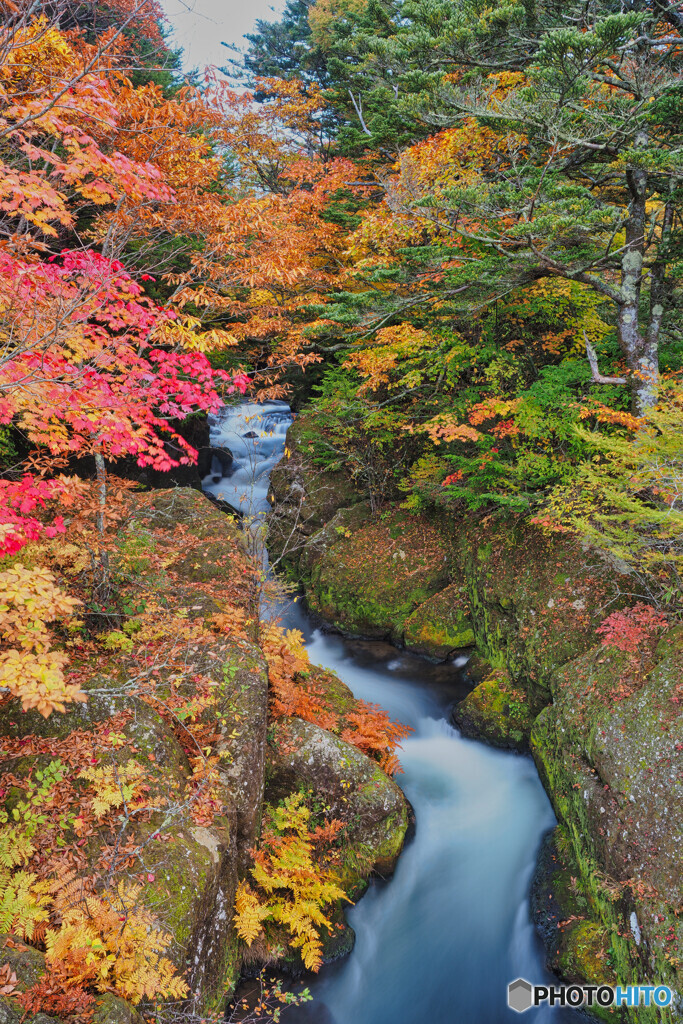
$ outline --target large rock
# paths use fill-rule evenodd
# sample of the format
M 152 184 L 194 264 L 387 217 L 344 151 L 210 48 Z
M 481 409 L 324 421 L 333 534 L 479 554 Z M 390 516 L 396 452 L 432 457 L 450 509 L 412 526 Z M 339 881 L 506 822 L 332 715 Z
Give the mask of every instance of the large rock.
M 513 687 L 505 670 L 498 670 L 479 683 L 453 710 L 452 719 L 463 735 L 470 738 L 481 739 L 496 747 L 507 749 L 527 750 L 533 718 L 524 691 Z
M 605 607 L 613 610 L 625 602 L 623 595 L 629 582 L 617 569 L 573 540 L 560 536 L 546 537 L 537 527 L 498 519 L 484 523 L 450 519 L 443 522 L 443 530 L 451 541 L 453 554 L 452 573 L 463 582 L 477 647 L 496 668 L 505 668 L 512 682 L 526 691 L 531 710 L 536 713 L 551 700 L 551 677 L 557 668 L 593 647 L 596 642 L 596 627 L 605 616 Z
M 474 644 L 475 638 L 468 612 L 468 605 L 463 596 L 463 589 L 461 583 L 452 583 L 418 606 L 403 624 L 403 642 L 408 649 L 423 654 L 442 659 L 446 658 L 455 651 L 469 648 Z
M 380 514 L 372 510 L 343 467 L 322 469 L 324 446 L 316 413 L 299 416 L 288 432 L 286 454 L 272 473 L 270 499 L 274 509 L 269 518 L 268 546 L 273 567 L 294 576 L 304 587 L 311 609 L 339 629 L 366 636 L 391 639 L 394 643 L 441 660 L 475 642 L 461 581 L 451 579 L 449 545 L 438 528 L 422 516 L 395 510 Z
M 558 827 L 546 835 L 542 844 L 531 885 L 530 898 L 532 918 L 544 945 L 548 966 L 557 974 L 571 983 L 599 985 L 614 985 L 620 982 L 611 963 L 611 933 L 597 918 L 596 908 L 580 885 L 580 871 L 572 860 L 565 831 Z M 596 1015 L 607 1020 L 613 1019 L 610 1011 L 598 1011 Z
M 613 932 L 612 945 L 620 981 L 655 977 L 683 991 L 683 919 L 683 873 L 680 868 L 683 839 L 683 626 L 669 631 L 658 645 L 655 659 L 626 694 L 619 681 L 633 672 L 625 654 L 599 646 L 557 670 L 552 681 L 554 701 L 536 720 L 532 734 L 532 750 L 548 792 L 571 843 L 573 856 L 580 869 L 581 881 L 598 910 L 602 924 Z
M 347 472 L 342 469 L 328 469 L 316 454 L 320 440 L 320 431 L 315 417 L 308 414 L 296 419 L 288 431 L 285 454 L 271 473 L 269 496 L 273 511 L 268 520 L 268 545 L 272 563 L 280 569 L 296 576 L 300 558 L 307 541 L 329 523 L 339 509 L 353 506 L 363 499 Z
M 339 628 L 357 634 L 392 640 L 399 645 L 405 642 L 421 652 L 444 657 L 453 650 L 468 646 L 473 639 L 457 585 L 450 585 L 449 549 L 438 529 L 423 518 L 395 510 L 390 514 L 347 524 L 340 520 L 341 513 L 327 526 L 321 543 L 319 534 L 308 542 L 304 554 L 309 572 L 306 578 L 306 592 L 311 609 Z M 329 533 L 336 529 L 337 538 Z
M 343 860 L 339 868 L 343 886 L 347 892 L 357 893 L 363 889 L 371 872 L 385 876 L 391 873 L 402 848 L 409 819 L 408 806 L 401 790 L 376 764 L 356 747 L 316 725 L 296 718 L 277 722 L 269 746 L 267 796 L 272 802 L 301 789 L 312 791 L 326 806 L 328 818 L 337 818 L 345 823 Z
M 148 880 L 140 898 L 174 939 L 168 955 L 190 984 L 194 1009 L 200 1013 L 220 1006 L 239 976 L 241 954 L 232 922 L 236 886 L 249 850 L 258 836 L 264 789 L 268 691 L 267 670 L 260 648 L 242 638 L 236 641 L 207 632 L 205 642 L 185 645 L 182 664 L 162 661 L 152 683 L 139 687 L 134 684 L 136 669 L 128 665 L 125 648 L 114 655 L 105 651 L 82 686 L 89 699 L 47 719 L 34 712 L 22 712 L 17 701 L 6 701 L 0 709 L 0 734 L 15 742 L 1 767 L 22 778 L 41 760 L 62 758 L 73 770 L 74 785 L 85 786 L 76 776 L 89 763 L 97 734 L 99 766 L 121 765 L 133 759 L 146 769 L 150 796 L 169 800 L 144 821 L 131 815 L 122 838 L 136 847 L 136 874 Z M 242 538 L 232 523 L 198 493 L 179 489 L 142 498 L 137 512 L 127 524 L 111 562 L 145 576 L 146 595 L 172 611 L 178 609 L 195 618 L 222 612 L 220 589 L 230 587 L 246 612 L 246 629 L 257 633 L 247 616 L 257 610 L 257 598 Z M 193 752 L 180 720 L 168 710 L 169 697 L 195 694 L 195 677 L 205 680 L 212 700 L 198 715 L 198 725 L 205 724 L 219 762 L 219 783 L 212 797 L 212 813 L 207 821 L 194 815 L 192 768 L 185 748 Z M 104 822 L 85 848 L 94 861 L 112 836 Z M 23 740 L 31 734 L 39 738 L 41 754 L 26 756 Z M 202 586 L 217 583 L 218 600 L 206 597 Z M 184 543 L 170 544 L 170 535 L 180 526 Z M 116 721 L 116 742 L 108 740 L 110 720 Z

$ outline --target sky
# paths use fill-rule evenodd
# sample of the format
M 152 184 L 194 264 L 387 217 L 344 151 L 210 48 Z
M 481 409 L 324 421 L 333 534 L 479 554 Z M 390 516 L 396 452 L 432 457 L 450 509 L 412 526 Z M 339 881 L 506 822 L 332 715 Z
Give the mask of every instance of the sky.
M 277 20 L 285 5 L 285 0 L 161 0 L 173 34 L 172 44 L 184 48 L 183 63 L 185 71 L 197 67 L 201 70 L 206 65 L 222 66 L 228 62 L 231 53 L 220 43 L 224 42 L 244 46 L 244 34 L 251 31 L 258 19 Z

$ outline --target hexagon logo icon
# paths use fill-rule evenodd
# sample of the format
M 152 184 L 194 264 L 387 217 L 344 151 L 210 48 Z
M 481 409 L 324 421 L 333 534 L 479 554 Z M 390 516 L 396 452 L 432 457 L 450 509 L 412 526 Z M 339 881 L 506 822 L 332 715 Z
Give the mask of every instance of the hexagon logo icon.
M 533 1004 L 533 987 L 529 982 L 519 977 L 508 985 L 508 1006 L 516 1012 L 521 1013 L 529 1009 Z

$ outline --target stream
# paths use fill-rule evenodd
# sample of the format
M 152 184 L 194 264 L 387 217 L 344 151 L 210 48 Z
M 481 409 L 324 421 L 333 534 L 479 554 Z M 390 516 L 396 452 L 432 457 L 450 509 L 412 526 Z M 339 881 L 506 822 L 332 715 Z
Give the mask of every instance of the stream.
M 357 936 L 352 955 L 325 968 L 309 984 L 314 1001 L 285 1011 L 286 1024 L 502 1024 L 523 1018 L 506 1007 L 507 984 L 521 975 L 536 985 L 554 982 L 543 967 L 543 954 L 529 916 L 528 889 L 541 839 L 556 820 L 531 758 L 496 750 L 462 736 L 449 723 L 449 708 L 469 690 L 460 663 L 435 664 L 382 642 L 348 639 L 316 629 L 298 601 L 276 609 L 285 627 L 301 629 L 312 662 L 334 670 L 359 698 L 378 704 L 414 730 L 398 752 L 404 772 L 396 778 L 416 813 L 415 836 L 406 844 L 392 879 L 373 881 L 364 897 L 346 915 Z M 235 458 L 226 477 L 216 459 L 204 484 L 205 490 L 259 521 L 267 508 L 269 472 L 281 456 L 292 415 L 286 403 L 232 406 L 212 421 L 212 444 L 229 448 Z M 544 1007 L 526 1012 L 523 1019 L 539 1024 L 567 1024 L 583 1019 L 574 1011 Z

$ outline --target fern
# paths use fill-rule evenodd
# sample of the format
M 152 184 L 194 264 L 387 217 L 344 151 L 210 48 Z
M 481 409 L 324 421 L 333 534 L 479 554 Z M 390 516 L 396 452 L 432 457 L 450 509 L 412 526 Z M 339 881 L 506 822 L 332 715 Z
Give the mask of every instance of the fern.
M 339 900 L 347 898 L 335 875 L 314 862 L 312 837 L 309 831 L 310 809 L 304 805 L 304 794 L 296 793 L 285 799 L 280 807 L 271 809 L 269 825 L 262 836 L 261 847 L 254 855 L 254 865 L 250 871 L 257 888 L 243 880 L 238 887 L 235 906 L 235 924 L 238 934 L 249 946 L 264 933 L 264 925 L 270 923 L 288 932 L 288 946 L 300 950 L 304 965 L 311 970 L 318 970 L 322 962 L 323 947 L 320 933 L 323 927 L 330 931 L 333 925 L 323 911 L 325 907 Z
M 59 760 L 53 760 L 43 769 L 37 770 L 27 786 L 24 799 L 17 802 L 11 813 L 11 819 L 6 811 L 0 811 L 0 931 L 16 933 L 27 939 L 34 939 L 37 929 L 49 919 L 48 908 L 52 902 L 49 883 L 38 879 L 37 874 L 23 869 L 35 851 L 33 838 L 47 819 L 41 810 L 51 798 L 54 788 L 66 775 L 67 769 Z
M 181 999 L 188 993 L 187 984 L 177 975 L 174 965 L 163 955 L 173 938 L 158 928 L 150 912 L 137 903 L 143 886 L 120 882 L 115 890 L 98 895 L 84 894 L 74 902 L 74 885 L 69 886 L 55 898 L 55 909 L 62 914 L 62 924 L 58 930 L 48 930 L 46 936 L 47 962 L 55 974 L 62 977 L 67 985 L 90 985 L 100 992 L 114 991 L 136 1004 L 143 998 L 153 999 L 157 997 Z
M 137 798 L 140 794 L 140 787 L 146 775 L 144 768 L 131 758 L 126 764 L 119 767 L 112 765 L 87 769 L 82 772 L 79 777 L 85 779 L 91 783 L 95 791 L 92 802 L 92 809 L 95 815 L 100 818 L 104 817 L 110 810 L 117 809 Z

